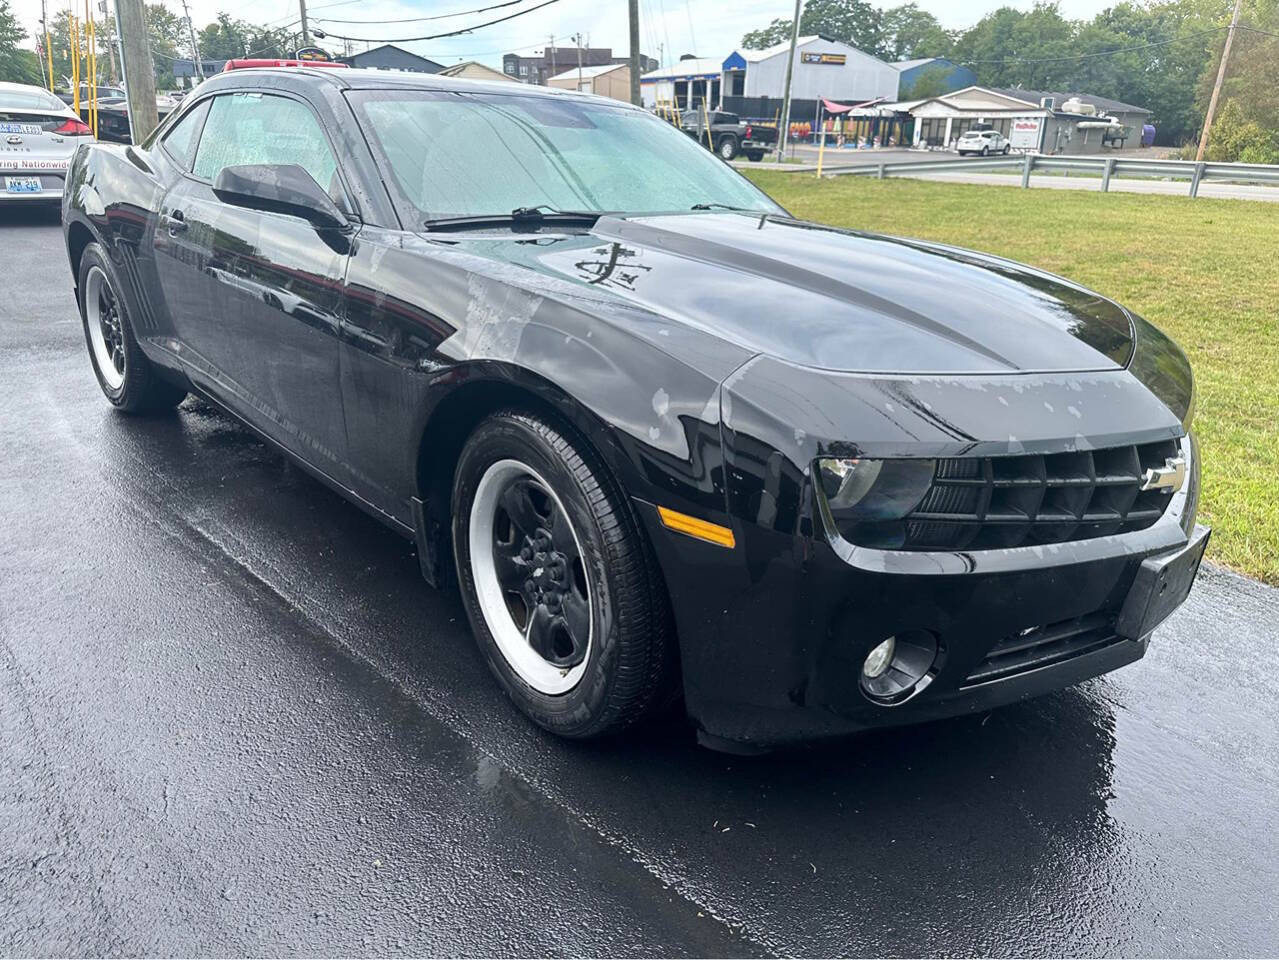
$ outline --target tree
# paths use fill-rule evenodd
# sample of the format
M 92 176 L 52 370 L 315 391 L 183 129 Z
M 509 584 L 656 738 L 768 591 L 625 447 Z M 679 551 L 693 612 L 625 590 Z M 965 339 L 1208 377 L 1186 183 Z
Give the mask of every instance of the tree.
M 295 36 L 288 31 L 256 26 L 241 20 L 234 19 L 225 13 L 219 13 L 215 21 L 202 28 L 197 35 L 201 54 L 206 59 L 224 60 L 250 55 L 271 58 L 288 58 L 296 48 Z
M 154 66 L 156 89 L 173 89 L 176 85 L 173 69 L 173 60 L 191 57 L 185 21 L 173 13 L 162 3 L 147 3 L 144 13 Z
M 1203 33 L 1226 24 L 1230 11 L 1230 0 L 1165 0 L 1147 5 L 1124 1 L 1098 15 L 1093 22 L 1121 40 L 1118 47 L 1157 43 L 1161 45 L 1105 59 L 1124 64 L 1109 81 L 1110 87 L 1095 92 L 1151 109 L 1153 123 L 1159 128 L 1158 142 L 1173 144 L 1196 138 L 1204 110 L 1196 104 L 1196 87 L 1201 77 L 1214 71 L 1223 35 Z M 1107 85 L 1106 77 L 1084 71 L 1081 80 Z
M 863 0 L 809 0 L 800 16 L 800 36 L 820 34 L 843 41 L 872 56 L 879 56 L 885 53 L 882 11 Z M 788 41 L 790 37 L 792 19 L 774 19 L 766 28 L 748 33 L 742 37 L 742 46 L 747 49 L 762 49 Z
M 882 16 L 882 27 L 885 50 L 889 58 L 896 61 L 929 57 L 944 57 L 949 54 L 953 45 L 953 39 L 941 26 L 935 16 L 920 9 L 913 1 L 885 11 Z
M 1207 160 L 1217 162 L 1233 162 L 1274 164 L 1279 162 L 1279 132 L 1273 127 L 1265 128 L 1254 119 L 1248 117 L 1246 108 L 1239 100 L 1230 99 L 1218 110 L 1213 126 L 1209 143 L 1205 155 Z
M 934 65 L 923 70 L 914 83 L 908 90 L 901 91 L 901 98 L 905 100 L 922 100 L 940 96 L 952 89 L 949 79 L 954 68 L 945 67 L 938 65 Z
M 1044 90 L 1059 89 L 1069 85 L 1073 62 L 1066 58 L 1078 52 L 1073 45 L 1077 25 L 1062 17 L 1056 3 L 1037 3 L 1029 12 L 1023 12 L 1010 7 L 1000 8 L 985 16 L 956 41 L 952 57 L 955 62 L 969 65 L 976 71 L 979 85 L 991 87 L 1015 87 Z
M 0 81 L 33 84 L 39 85 L 42 79 L 39 62 L 32 51 L 24 48 L 22 44 L 27 35 L 10 9 L 9 0 L 0 0 Z
M 1238 30 L 1222 93 L 1223 104 L 1214 121 L 1206 153 L 1208 160 L 1255 163 L 1279 163 L 1279 35 L 1279 14 L 1271 4 L 1267 8 L 1251 11 L 1246 21 L 1265 33 Z M 1210 57 L 1201 76 L 1196 103 L 1201 110 L 1206 107 L 1217 65 L 1216 58 Z

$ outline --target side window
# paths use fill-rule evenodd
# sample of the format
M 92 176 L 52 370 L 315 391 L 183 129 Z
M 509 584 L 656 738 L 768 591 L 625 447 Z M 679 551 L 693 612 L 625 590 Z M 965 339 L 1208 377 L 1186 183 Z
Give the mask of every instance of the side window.
M 172 159 L 185 169 L 189 169 L 195 146 L 195 137 L 209 109 L 209 102 L 205 101 L 186 114 L 163 138 L 162 146 Z
M 198 177 L 212 181 L 224 167 L 248 164 L 296 164 L 306 170 L 320 186 L 337 199 L 341 194 L 336 173 L 336 160 L 318 121 L 311 109 L 302 103 L 285 97 L 256 93 L 235 93 L 214 97 L 197 149 L 193 172 Z

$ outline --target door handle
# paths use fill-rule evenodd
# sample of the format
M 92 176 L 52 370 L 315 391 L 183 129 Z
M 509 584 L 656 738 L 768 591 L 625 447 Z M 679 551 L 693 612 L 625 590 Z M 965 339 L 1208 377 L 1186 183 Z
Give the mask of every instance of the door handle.
M 181 210 L 176 208 L 163 218 L 163 221 L 167 227 L 170 236 L 175 236 L 180 232 L 186 231 L 187 227 L 184 216 Z

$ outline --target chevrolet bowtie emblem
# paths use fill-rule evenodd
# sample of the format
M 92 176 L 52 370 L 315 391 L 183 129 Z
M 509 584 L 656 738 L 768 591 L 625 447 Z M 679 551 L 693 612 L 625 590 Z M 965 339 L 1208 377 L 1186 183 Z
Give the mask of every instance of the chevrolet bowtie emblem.
M 1166 458 L 1165 466 L 1161 468 L 1149 468 L 1144 472 L 1140 486 L 1140 491 L 1155 490 L 1166 490 L 1171 493 L 1180 490 L 1184 482 L 1186 473 L 1186 462 L 1184 457 Z

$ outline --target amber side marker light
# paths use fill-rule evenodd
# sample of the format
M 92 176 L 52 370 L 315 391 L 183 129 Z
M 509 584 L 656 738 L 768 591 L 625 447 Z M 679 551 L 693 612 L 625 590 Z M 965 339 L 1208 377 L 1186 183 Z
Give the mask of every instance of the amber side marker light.
M 731 549 L 736 546 L 733 531 L 729 528 L 659 506 L 658 511 L 662 523 L 669 529 L 713 544 Z

